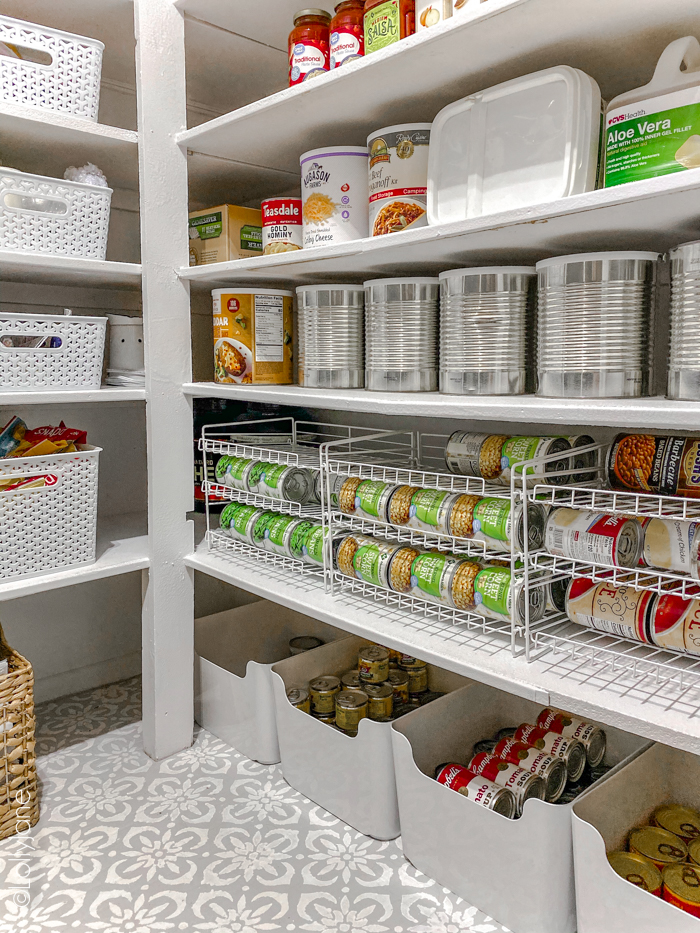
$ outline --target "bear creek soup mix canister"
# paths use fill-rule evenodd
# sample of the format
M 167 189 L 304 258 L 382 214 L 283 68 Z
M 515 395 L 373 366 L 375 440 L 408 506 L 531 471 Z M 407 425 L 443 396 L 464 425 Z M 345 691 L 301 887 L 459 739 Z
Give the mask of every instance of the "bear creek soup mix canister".
M 217 383 L 234 384 L 267 384 L 280 385 L 291 384 L 293 380 L 293 292 L 270 289 L 235 288 L 213 290 L 214 379 Z

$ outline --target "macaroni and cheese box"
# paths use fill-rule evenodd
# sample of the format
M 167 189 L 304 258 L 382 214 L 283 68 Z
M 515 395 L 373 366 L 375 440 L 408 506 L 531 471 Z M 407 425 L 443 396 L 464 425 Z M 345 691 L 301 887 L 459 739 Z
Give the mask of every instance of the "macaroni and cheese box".
M 189 213 L 189 224 L 190 266 L 228 261 L 262 254 L 262 219 L 260 210 L 230 205 L 222 205 L 205 210 Z

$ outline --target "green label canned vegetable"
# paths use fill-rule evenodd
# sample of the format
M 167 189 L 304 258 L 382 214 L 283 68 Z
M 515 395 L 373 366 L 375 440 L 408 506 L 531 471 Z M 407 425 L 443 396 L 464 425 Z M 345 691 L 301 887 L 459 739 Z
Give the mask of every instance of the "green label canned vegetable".
M 305 521 L 299 521 L 290 534 L 288 550 L 289 556 L 299 560 L 303 559 L 305 551 L 305 544 L 308 538 L 309 533 L 314 526 L 311 522 Z
M 266 530 L 271 521 L 278 517 L 278 513 L 270 511 L 262 511 L 254 523 L 252 529 L 250 529 L 250 543 L 258 547 L 263 547 L 266 536 Z
M 396 547 L 391 545 L 378 542 L 374 542 L 370 544 L 361 545 L 354 554 L 353 565 L 357 578 L 378 586 L 388 587 L 388 574 L 389 564 Z
M 242 541 L 249 541 L 248 534 L 250 521 L 253 516 L 259 514 L 260 510 L 254 506 L 250 505 L 243 505 L 239 504 L 237 509 L 230 524 L 229 531 L 229 535 Z
M 475 594 L 474 599 L 476 612 L 482 615 L 495 618 L 509 617 L 511 604 L 511 572 L 508 568 L 500 567 L 487 567 L 479 572 L 475 579 L 474 586 Z
M 273 516 L 266 525 L 264 531 L 264 549 L 287 556 L 292 556 L 289 552 L 289 546 L 288 533 L 292 530 L 292 526 L 298 523 L 300 519 L 290 516 L 273 513 Z
M 320 525 L 313 525 L 306 538 L 302 551 L 302 556 L 308 558 L 307 562 L 311 562 L 315 564 L 323 564 L 324 527 Z
M 474 508 L 473 525 L 474 537 L 481 540 L 492 540 L 510 544 L 511 534 L 511 502 L 507 499 L 487 497 L 480 500 Z
M 390 492 L 395 488 L 390 484 L 380 481 L 366 480 L 360 483 L 356 491 L 355 504 L 357 514 L 372 518 L 377 518 L 381 521 L 386 521 L 386 507 L 390 497 Z
M 449 506 L 456 496 L 448 492 L 435 489 L 420 489 L 412 497 L 409 513 L 408 527 L 415 528 L 419 530 L 436 530 L 448 534 L 447 521 Z
M 228 455 L 222 455 L 217 462 L 215 469 L 215 477 L 219 483 L 224 483 L 228 466 L 233 458 Z M 204 456 L 206 456 L 205 452 Z
M 461 561 L 457 559 L 442 553 L 424 553 L 415 558 L 411 567 L 411 592 L 435 602 L 442 603 L 450 605 L 449 586 L 450 570 Z
M 222 511 L 220 516 L 219 525 L 222 530 L 228 530 L 232 523 L 238 510 L 242 507 L 240 503 L 228 503 Z

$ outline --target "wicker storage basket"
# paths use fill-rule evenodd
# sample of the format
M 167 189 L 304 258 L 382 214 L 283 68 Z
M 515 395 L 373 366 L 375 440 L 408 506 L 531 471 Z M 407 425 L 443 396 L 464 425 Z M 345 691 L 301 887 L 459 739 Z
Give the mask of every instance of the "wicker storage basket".
M 26 659 L 9 647 L 0 625 L 0 645 L 8 656 L 8 674 L 0 677 L 0 738 L 2 754 L 0 761 L 0 840 L 26 832 L 39 820 L 39 809 L 35 749 L 35 721 L 33 690 L 34 678 L 32 666 Z

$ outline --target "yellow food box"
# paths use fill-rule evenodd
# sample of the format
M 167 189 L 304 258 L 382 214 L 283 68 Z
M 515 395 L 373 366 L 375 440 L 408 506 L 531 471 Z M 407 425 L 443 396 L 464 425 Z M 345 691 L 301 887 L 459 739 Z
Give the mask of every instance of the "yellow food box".
M 189 253 L 191 266 L 221 262 L 258 255 L 262 255 L 262 221 L 261 210 L 230 205 L 221 205 L 206 210 L 194 211 L 189 214 Z

